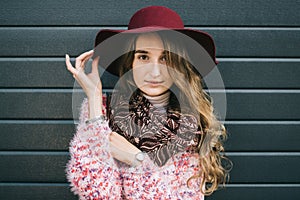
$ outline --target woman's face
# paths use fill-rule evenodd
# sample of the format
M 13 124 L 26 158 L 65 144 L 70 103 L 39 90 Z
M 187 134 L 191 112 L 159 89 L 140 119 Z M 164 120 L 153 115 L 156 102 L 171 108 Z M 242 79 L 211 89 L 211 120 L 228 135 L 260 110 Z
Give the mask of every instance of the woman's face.
M 149 96 L 156 96 L 160 95 L 164 93 L 172 86 L 173 82 L 172 78 L 170 77 L 166 63 L 166 59 L 164 47 L 160 37 L 157 34 L 151 33 L 147 34 L 144 34 L 138 37 L 136 41 L 136 44 L 134 58 L 132 66 L 133 72 L 133 78 L 138 88 L 144 93 Z

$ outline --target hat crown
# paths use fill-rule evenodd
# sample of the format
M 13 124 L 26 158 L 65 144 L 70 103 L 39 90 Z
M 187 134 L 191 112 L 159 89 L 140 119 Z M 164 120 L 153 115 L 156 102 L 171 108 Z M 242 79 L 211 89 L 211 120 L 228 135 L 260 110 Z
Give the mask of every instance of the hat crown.
M 180 29 L 184 28 L 184 25 L 182 20 L 180 16 L 174 11 L 166 7 L 160 6 L 150 6 L 139 10 L 132 16 L 128 25 L 128 30 L 133 29 L 148 27 L 161 27 L 173 29 Z

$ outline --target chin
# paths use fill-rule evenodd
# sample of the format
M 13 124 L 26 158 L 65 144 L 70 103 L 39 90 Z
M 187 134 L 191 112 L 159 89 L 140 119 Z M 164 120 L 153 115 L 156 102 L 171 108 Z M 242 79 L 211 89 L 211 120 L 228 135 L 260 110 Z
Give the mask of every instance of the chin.
M 158 96 L 165 93 L 168 89 L 162 88 L 140 88 L 141 91 L 145 94 L 149 96 Z

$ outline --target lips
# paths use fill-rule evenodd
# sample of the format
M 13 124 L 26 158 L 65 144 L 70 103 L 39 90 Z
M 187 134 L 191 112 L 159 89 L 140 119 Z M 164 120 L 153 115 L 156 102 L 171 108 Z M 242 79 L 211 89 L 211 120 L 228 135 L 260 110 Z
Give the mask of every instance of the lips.
M 155 84 L 161 84 L 165 81 L 145 81 L 146 83 Z
M 165 82 L 163 81 L 150 80 L 148 81 L 148 80 L 144 82 L 151 87 L 157 87 L 163 84 Z

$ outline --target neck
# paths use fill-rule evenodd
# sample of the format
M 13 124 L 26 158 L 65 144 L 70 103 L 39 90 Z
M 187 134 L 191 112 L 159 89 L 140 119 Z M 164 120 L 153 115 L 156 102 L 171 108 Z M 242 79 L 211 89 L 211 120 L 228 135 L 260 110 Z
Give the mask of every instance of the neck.
M 163 107 L 167 106 L 169 102 L 170 92 L 171 91 L 168 91 L 160 95 L 156 96 L 149 96 L 145 94 L 142 95 L 145 96 L 153 106 L 158 107 Z

